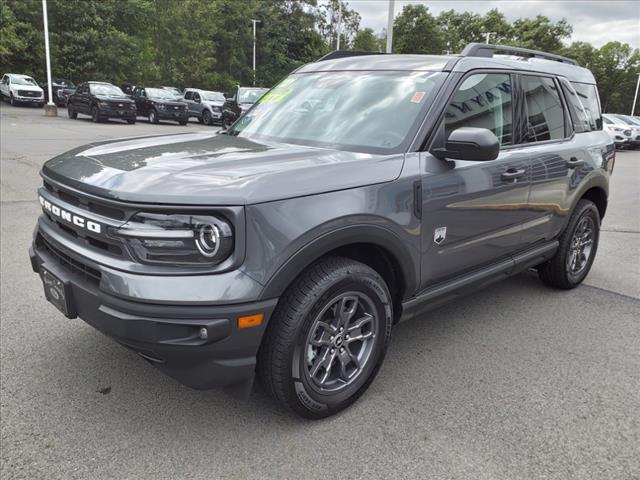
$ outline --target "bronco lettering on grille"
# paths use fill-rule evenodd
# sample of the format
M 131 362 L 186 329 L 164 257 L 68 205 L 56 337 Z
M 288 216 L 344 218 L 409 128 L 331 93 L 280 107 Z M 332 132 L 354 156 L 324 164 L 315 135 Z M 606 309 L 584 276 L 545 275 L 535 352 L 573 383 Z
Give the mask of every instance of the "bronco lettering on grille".
M 40 196 L 39 197 L 39 201 L 44 211 L 48 212 L 55 216 L 76 226 L 90 231 L 96 233 L 101 233 L 101 224 L 94 222 L 65 210 Z

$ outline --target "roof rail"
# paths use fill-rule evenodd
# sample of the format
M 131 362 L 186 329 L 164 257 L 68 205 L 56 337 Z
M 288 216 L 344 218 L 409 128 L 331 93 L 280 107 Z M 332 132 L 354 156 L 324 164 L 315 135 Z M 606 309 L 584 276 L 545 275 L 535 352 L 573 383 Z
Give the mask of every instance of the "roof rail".
M 464 49 L 461 54 L 462 56 L 475 57 L 493 57 L 494 53 L 499 52 L 503 52 L 515 54 L 522 56 L 540 58 L 578 66 L 578 62 L 572 59 L 558 55 L 530 49 L 503 45 L 497 45 L 477 43 L 469 43 Z
M 378 52 L 360 51 L 353 51 L 339 50 L 335 50 L 325 55 L 316 61 L 322 61 L 335 59 L 342 58 L 357 56 L 374 55 L 379 55 L 383 54 Z

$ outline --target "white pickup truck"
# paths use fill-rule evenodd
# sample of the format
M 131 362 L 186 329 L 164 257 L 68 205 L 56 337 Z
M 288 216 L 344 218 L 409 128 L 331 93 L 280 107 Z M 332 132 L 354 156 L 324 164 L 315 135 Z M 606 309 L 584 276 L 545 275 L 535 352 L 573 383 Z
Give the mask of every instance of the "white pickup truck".
M 3 76 L 0 82 L 0 98 L 7 98 L 12 105 L 17 105 L 21 103 L 35 104 L 39 107 L 43 106 L 45 101 L 43 89 L 39 86 L 33 78 L 26 75 L 8 73 Z

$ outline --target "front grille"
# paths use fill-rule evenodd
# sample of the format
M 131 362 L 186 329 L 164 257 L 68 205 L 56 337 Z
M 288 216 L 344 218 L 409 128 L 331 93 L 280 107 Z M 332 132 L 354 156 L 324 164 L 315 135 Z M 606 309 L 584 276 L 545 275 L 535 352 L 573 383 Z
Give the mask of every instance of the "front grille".
M 102 216 L 116 220 L 124 220 L 126 216 L 125 211 L 102 203 L 93 201 L 75 194 L 55 187 L 45 180 L 44 185 L 47 190 L 62 201 L 75 206 Z
M 24 97 L 28 97 L 39 98 L 41 97 L 41 93 L 36 91 L 20 90 L 18 90 L 18 95 Z
M 91 283 L 98 284 L 101 278 L 101 272 L 75 259 L 68 255 L 48 241 L 40 234 L 36 237 L 36 246 L 43 248 L 46 251 L 53 256 L 62 267 L 71 272 L 79 275 Z

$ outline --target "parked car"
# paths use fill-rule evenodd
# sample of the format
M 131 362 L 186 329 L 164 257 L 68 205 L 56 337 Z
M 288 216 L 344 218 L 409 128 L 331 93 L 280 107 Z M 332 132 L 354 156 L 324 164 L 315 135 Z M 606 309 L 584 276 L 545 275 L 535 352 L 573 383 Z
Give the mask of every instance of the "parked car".
M 222 107 L 225 101 L 224 95 L 220 92 L 197 89 L 187 88 L 184 94 L 184 99 L 187 103 L 190 117 L 196 117 L 200 123 L 210 125 L 221 122 L 222 111 Z
M 620 114 L 605 114 L 602 116 L 612 121 L 614 125 L 618 127 L 625 128 L 625 130 L 630 130 L 630 136 L 629 143 L 632 148 L 636 148 L 640 147 L 640 122 L 636 121 L 632 117 Z
M 52 78 L 52 90 L 53 102 L 60 107 L 65 107 L 69 96 L 75 91 L 75 85 L 72 81 L 61 78 Z M 48 101 L 48 81 L 40 85 L 44 93 L 45 101 Z
M 633 148 L 635 145 L 632 128 L 624 122 L 610 115 L 602 114 L 604 129 L 614 141 L 617 148 L 623 149 L 624 148 Z
M 615 159 L 614 145 L 582 104 L 572 84 L 584 85 L 589 98 L 598 96 L 593 74 L 568 58 L 514 47 L 471 44 L 459 56 L 367 55 L 339 58 L 332 54 L 294 71 L 224 133 L 202 132 L 111 141 L 75 148 L 44 163 L 39 198 L 42 208 L 30 252 L 32 268 L 42 277 L 46 298 L 70 319 L 78 316 L 186 385 L 200 389 L 223 385 L 247 395 L 257 372 L 268 394 L 292 411 L 309 418 L 323 418 L 349 406 L 366 391 L 382 364 L 394 325 L 496 281 L 534 267 L 543 283 L 562 290 L 576 288 L 587 276 L 595 257 Z M 492 58 L 498 50 L 515 55 Z
M 70 95 L 67 103 L 68 115 L 71 119 L 76 119 L 78 114 L 83 114 L 91 116 L 93 122 L 99 122 L 107 120 L 110 118 L 121 118 L 131 124 L 135 124 L 137 115 L 135 102 L 130 98 L 118 87 L 109 83 L 91 81 L 80 84 L 72 95 Z
M 162 86 L 161 88 L 172 92 L 177 96 L 181 97 L 183 96 L 183 92 L 179 89 L 175 87 L 167 86 Z
M 186 125 L 188 121 L 189 115 L 186 102 L 182 101 L 181 98 L 171 91 L 161 88 L 136 87 L 133 93 L 132 97 L 135 102 L 138 116 L 147 116 L 150 123 L 157 124 L 161 120 L 168 120 L 175 121 L 182 125 Z
M 237 86 L 229 96 L 225 100 L 222 111 L 222 123 L 225 128 L 228 128 L 242 115 L 266 93 L 268 89 L 260 87 L 243 87 Z
M 35 105 L 41 108 L 44 104 L 44 94 L 42 89 L 32 77 L 25 75 L 9 73 L 2 76 L 0 83 L 0 99 L 6 99 L 14 106 L 21 104 L 28 104 Z

